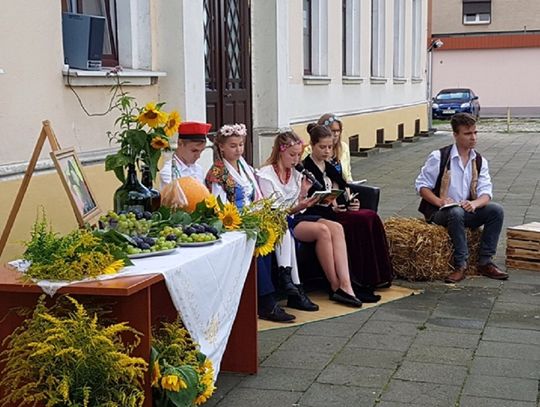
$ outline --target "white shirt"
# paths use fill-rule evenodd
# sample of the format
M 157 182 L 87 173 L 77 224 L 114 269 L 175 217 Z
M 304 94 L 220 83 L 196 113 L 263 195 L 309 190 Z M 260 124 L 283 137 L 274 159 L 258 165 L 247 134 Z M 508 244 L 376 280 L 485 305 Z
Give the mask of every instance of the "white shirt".
M 291 176 L 287 183 L 288 184 L 282 184 L 272 165 L 268 165 L 261 168 L 257 171 L 259 186 L 264 197 L 275 197 L 276 199 L 275 205 L 280 206 L 291 207 L 295 205 L 300 194 L 302 175 L 297 171 L 293 169 L 291 171 Z
M 240 187 L 242 187 L 244 194 L 244 206 L 252 203 L 251 198 L 255 189 L 255 200 L 260 199 L 260 193 L 255 176 L 252 169 L 242 156 L 240 159 L 239 172 L 227 160 L 223 160 L 225 166 L 229 172 L 229 174 Z M 219 196 L 224 203 L 228 201 L 226 192 L 220 184 L 213 182 L 211 186 L 211 193 L 217 197 Z
M 472 179 L 472 166 L 475 165 L 476 151 L 470 150 L 468 163 L 464 166 L 458 154 L 457 146 L 454 144 L 450 152 L 450 183 L 447 196 L 457 202 L 469 199 L 470 186 Z M 429 155 L 416 180 L 415 185 L 416 191 L 419 193 L 422 188 L 434 189 L 439 174 L 441 157 L 439 150 L 435 150 Z M 482 163 L 480 171 L 478 175 L 477 196 L 487 195 L 492 199 L 492 185 L 488 167 L 488 161 L 482 156 Z
M 180 177 L 190 176 L 195 178 L 199 181 L 204 184 L 204 175 L 202 167 L 198 163 L 190 164 L 186 164 L 178 158 L 178 157 L 175 153 L 172 158 L 166 161 L 163 166 L 159 173 L 160 173 L 161 184 L 162 186 L 171 182 L 172 178 L 172 163 L 174 159 L 176 168 L 179 171 Z

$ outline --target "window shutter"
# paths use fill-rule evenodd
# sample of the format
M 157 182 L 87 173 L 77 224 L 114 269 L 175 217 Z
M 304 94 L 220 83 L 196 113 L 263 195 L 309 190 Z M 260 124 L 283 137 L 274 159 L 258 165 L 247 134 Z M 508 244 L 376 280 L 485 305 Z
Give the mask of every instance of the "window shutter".
M 484 13 L 491 14 L 491 0 L 463 0 L 463 15 L 470 14 L 479 14 Z

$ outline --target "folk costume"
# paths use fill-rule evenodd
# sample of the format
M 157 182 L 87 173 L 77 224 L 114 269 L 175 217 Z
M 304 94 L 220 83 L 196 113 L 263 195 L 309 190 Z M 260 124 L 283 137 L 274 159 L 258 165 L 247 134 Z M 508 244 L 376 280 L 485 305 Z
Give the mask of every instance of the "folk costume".
M 470 151 L 467 163 L 463 165 L 456 145 L 453 144 L 434 151 L 429 155 L 415 182 L 416 191 L 420 193 L 421 188 L 428 188 L 437 196 L 441 198 L 451 198 L 458 203 L 467 200 L 473 200 L 483 195 L 487 195 L 492 198 L 492 185 L 487 160 L 473 149 Z M 440 210 L 423 199 L 418 210 L 424 214 L 426 221 L 447 227 L 454 249 L 454 267 L 458 269 L 466 266 L 469 255 L 465 231 L 465 227 L 476 228 L 484 225 L 481 239 L 479 255 L 479 266 L 491 265 L 491 259 L 495 255 L 504 217 L 502 206 L 491 201 L 485 206 L 477 209 L 473 212 L 468 212 L 459 206 Z
M 346 240 L 351 280 L 359 286 L 373 288 L 391 283 L 394 278 L 384 226 L 376 212 L 368 209 L 360 209 L 356 211 L 335 212 L 331 206 L 314 205 L 306 210 L 307 214 L 318 216 L 340 223 L 343 227 Z M 345 189 L 347 184 L 338 170 L 330 162 L 325 162 L 325 169 L 323 173 L 309 155 L 303 160 L 304 167 L 313 174 L 318 181 L 328 189 L 332 189 L 334 183 L 340 189 Z M 347 204 L 343 193 L 337 200 L 338 204 Z M 308 192 L 309 197 L 315 192 L 316 188 L 312 187 Z

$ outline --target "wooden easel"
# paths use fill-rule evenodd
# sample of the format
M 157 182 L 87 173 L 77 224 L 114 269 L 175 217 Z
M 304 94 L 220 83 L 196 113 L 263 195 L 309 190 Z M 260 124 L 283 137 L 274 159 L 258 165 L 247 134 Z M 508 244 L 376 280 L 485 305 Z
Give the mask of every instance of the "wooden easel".
M 25 194 L 27 190 L 45 141 L 48 140 L 52 151 L 56 151 L 60 149 L 60 146 L 48 120 L 45 120 L 40 134 L 37 141 L 32 155 L 14 203 L 9 215 L 4 229 L 0 238 L 0 256 L 1 256 L 6 245 L 17 215 L 19 211 Z

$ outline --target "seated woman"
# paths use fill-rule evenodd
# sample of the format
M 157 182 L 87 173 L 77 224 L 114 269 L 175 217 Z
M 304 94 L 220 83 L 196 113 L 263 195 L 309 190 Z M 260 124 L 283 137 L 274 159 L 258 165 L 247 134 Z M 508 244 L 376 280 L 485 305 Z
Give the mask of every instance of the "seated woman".
M 233 202 L 239 209 L 259 199 L 262 195 L 253 170 L 242 156 L 246 134 L 246 128 L 244 124 L 224 125 L 218 132 L 214 141 L 216 159 L 206 176 L 207 186 L 214 195 L 220 197 L 223 202 Z M 279 269 L 278 279 L 282 289 L 288 293 L 288 305 L 302 310 L 313 311 L 318 310 L 318 306 L 310 301 L 301 288 L 293 283 L 300 284 L 297 272 L 295 278 L 291 278 L 291 270 L 296 267 L 296 259 L 290 255 L 291 247 L 294 252 L 294 243 L 288 230 L 280 246 L 276 247 L 276 252 Z M 293 320 L 295 316 L 285 312 L 277 303 L 274 297 L 274 288 L 271 277 L 271 256 L 258 256 L 258 271 L 259 317 L 278 322 L 287 322 Z
M 347 184 L 338 171 L 329 161 L 332 157 L 334 146 L 332 135 L 329 129 L 322 125 L 310 124 L 307 129 L 310 136 L 312 154 L 304 158 L 304 165 L 326 189 L 341 189 L 346 191 L 332 205 L 316 205 L 306 211 L 309 214 L 318 216 L 339 222 L 343 226 L 349 254 L 349 262 L 351 270 L 351 277 L 356 295 L 364 302 L 376 302 L 381 298 L 373 293 L 374 288 L 390 284 L 394 276 L 388 250 L 388 246 L 383 223 L 375 211 L 367 209 L 360 209 L 359 201 L 351 197 Z M 312 187 L 307 194 L 312 195 L 316 189 Z
M 330 299 L 355 307 L 361 307 L 362 303 L 354 294 L 349 275 L 346 246 L 342 227 L 337 223 L 319 216 L 307 216 L 302 212 L 316 202 L 315 198 L 307 199 L 307 192 L 311 185 L 294 167 L 300 160 L 303 150 L 302 140 L 292 131 L 281 133 L 276 137 L 271 155 L 264 166 L 257 173 L 261 190 L 264 196 L 278 196 L 277 204 L 288 206 L 291 217 L 289 222 L 295 238 L 304 242 L 315 242 L 317 256 L 331 287 Z M 295 257 L 295 252 L 291 250 L 290 255 Z

